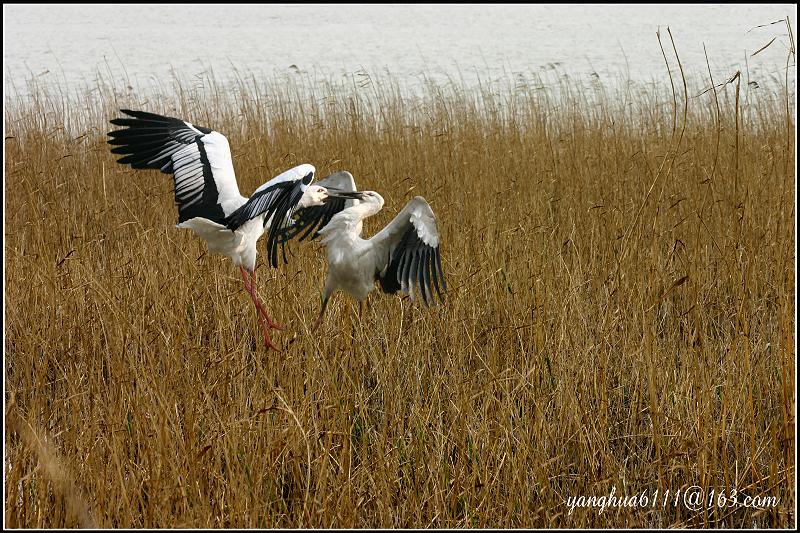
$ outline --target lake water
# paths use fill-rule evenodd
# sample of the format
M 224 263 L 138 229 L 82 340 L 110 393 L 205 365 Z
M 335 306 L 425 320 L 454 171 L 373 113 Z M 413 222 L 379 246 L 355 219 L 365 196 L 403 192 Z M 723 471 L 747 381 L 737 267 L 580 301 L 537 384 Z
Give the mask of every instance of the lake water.
M 4 89 L 22 90 L 30 77 L 72 88 L 91 86 L 99 70 L 106 77 L 125 79 L 137 89 L 169 81 L 175 73 L 188 78 L 212 68 L 217 80 L 226 80 L 234 71 L 265 76 L 296 71 L 331 77 L 352 75 L 363 70 L 376 77 L 388 72 L 398 79 L 413 84 L 427 77 L 437 80 L 455 79 L 469 85 L 499 78 L 551 72 L 580 79 L 598 79 L 612 83 L 625 77 L 643 82 L 668 79 L 656 33 L 660 29 L 666 50 L 672 48 L 665 28 L 669 25 L 686 72 L 691 75 L 706 77 L 704 42 L 716 81 L 747 69 L 752 80 L 783 76 L 789 42 L 786 24 L 769 24 L 790 17 L 793 33 L 796 28 L 796 4 L 766 5 L 665 5 L 661 6 L 491 5 L 397 5 L 375 6 L 347 5 L 128 5 L 122 6 L 4 5 Z M 775 37 L 773 44 L 755 56 L 751 55 Z

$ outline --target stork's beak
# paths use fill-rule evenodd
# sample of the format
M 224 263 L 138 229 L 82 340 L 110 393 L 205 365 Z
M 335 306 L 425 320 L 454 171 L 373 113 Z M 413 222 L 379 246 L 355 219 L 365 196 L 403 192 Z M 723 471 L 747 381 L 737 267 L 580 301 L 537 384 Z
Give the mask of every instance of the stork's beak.
M 349 191 L 341 191 L 337 189 L 328 188 L 328 198 L 336 198 L 350 200 L 352 199 L 363 200 L 363 193 L 356 191 L 353 192 Z

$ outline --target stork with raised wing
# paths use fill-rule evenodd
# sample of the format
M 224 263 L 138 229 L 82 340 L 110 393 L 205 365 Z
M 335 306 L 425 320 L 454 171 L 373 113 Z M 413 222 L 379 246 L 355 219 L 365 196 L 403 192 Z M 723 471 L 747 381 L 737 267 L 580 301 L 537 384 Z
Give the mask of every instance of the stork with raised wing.
M 385 203 L 381 195 L 373 191 L 357 192 L 351 173 L 341 172 L 328 177 L 340 190 L 351 192 L 355 199 L 346 199 L 344 209 L 332 214 L 332 207 L 316 206 L 297 210 L 295 223 L 282 233 L 282 237 L 288 239 L 305 230 L 301 240 L 306 237 L 317 227 L 321 228 L 313 236 L 320 235 L 327 252 L 328 268 L 321 309 L 311 331 L 319 328 L 331 296 L 337 290 L 345 291 L 359 301 L 359 317 L 362 311 L 363 302 L 378 283 L 383 291 L 390 294 L 400 290 L 414 300 L 416 289 L 427 307 L 434 303 L 434 289 L 441 303 L 447 290 L 442 268 L 440 249 L 440 238 L 435 216 L 427 201 L 421 196 L 413 197 L 385 228 L 371 238 L 365 240 L 361 236 L 364 219 L 378 213 Z
M 174 176 L 175 202 L 178 208 L 178 227 L 190 229 L 207 243 L 210 252 L 218 252 L 228 256 L 239 269 L 246 289 L 253 301 L 264 332 L 264 342 L 267 347 L 277 350 L 269 335 L 270 329 L 283 329 L 268 316 L 256 290 L 255 270 L 258 239 L 268 230 L 267 252 L 270 265 L 277 267 L 279 245 L 282 249 L 286 241 L 282 238 L 292 223 L 291 216 L 296 209 L 315 209 L 329 217 L 344 208 L 346 200 L 354 197 L 353 192 L 338 192 L 319 185 L 312 185 L 316 168 L 309 164 L 303 164 L 286 171 L 258 187 L 249 199 L 241 195 L 237 184 L 228 139 L 219 132 L 178 119 L 146 112 L 121 109 L 123 113 L 133 118 L 115 118 L 110 123 L 126 128 L 109 132 L 112 153 L 124 155 L 117 161 L 137 169 L 156 169 Z

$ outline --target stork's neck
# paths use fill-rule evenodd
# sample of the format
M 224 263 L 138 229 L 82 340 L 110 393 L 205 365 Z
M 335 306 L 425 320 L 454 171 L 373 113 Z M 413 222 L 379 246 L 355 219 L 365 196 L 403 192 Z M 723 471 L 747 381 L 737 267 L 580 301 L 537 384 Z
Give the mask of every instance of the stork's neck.
M 343 245 L 351 245 L 356 241 L 361 239 L 361 233 L 363 229 L 363 220 L 379 212 L 382 206 L 374 203 L 360 202 L 359 203 L 343 210 L 335 215 L 325 227 L 318 232 L 325 237 L 321 242 L 326 245 L 334 244 Z
M 359 216 L 361 220 L 378 213 L 382 209 L 382 205 L 374 202 L 360 202 L 357 204 L 352 206 L 344 211 L 351 211 Z

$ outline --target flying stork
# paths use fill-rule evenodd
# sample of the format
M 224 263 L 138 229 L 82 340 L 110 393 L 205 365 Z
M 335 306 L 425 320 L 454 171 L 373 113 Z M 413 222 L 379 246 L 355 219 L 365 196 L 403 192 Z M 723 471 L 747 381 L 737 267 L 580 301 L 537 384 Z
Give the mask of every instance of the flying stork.
M 316 167 L 310 164 L 302 164 L 286 171 L 258 187 L 249 199 L 241 195 L 236 181 L 228 139 L 219 132 L 178 119 L 147 112 L 120 109 L 127 117 L 111 119 L 111 123 L 125 128 L 109 132 L 112 153 L 124 155 L 117 161 L 137 169 L 156 169 L 174 176 L 174 194 L 179 216 L 177 227 L 191 229 L 197 236 L 206 241 L 210 252 L 218 252 L 228 256 L 239 269 L 246 289 L 252 299 L 264 331 L 264 340 L 266 347 L 279 350 L 271 341 L 269 330 L 282 328 L 269 317 L 256 291 L 255 269 L 256 259 L 256 243 L 263 233 L 268 232 L 267 251 L 270 264 L 277 268 L 279 244 L 283 250 L 288 229 L 292 223 L 291 216 L 296 209 L 309 209 L 323 220 L 345 207 L 345 200 L 354 197 L 353 192 L 340 192 L 324 187 L 325 179 L 312 186 Z

